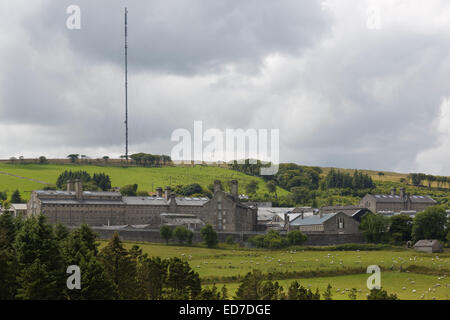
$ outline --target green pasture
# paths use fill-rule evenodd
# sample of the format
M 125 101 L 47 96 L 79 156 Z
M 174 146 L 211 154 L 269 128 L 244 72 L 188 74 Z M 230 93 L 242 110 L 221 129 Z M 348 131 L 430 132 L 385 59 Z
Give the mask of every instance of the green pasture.
M 109 175 L 112 181 L 112 185 L 119 187 L 128 184 L 138 184 L 140 190 L 152 192 L 158 187 L 182 185 L 194 183 L 198 183 L 205 188 L 216 179 L 222 180 L 224 182 L 234 179 L 238 180 L 240 184 L 242 192 L 244 193 L 244 186 L 252 180 L 259 180 L 258 193 L 261 194 L 268 193 L 263 180 L 257 177 L 252 177 L 230 169 L 209 166 L 181 167 L 183 166 L 155 168 L 133 167 L 104 166 L 73 164 L 49 164 L 45 165 L 33 164 L 12 164 L 0 163 L 0 171 L 53 184 L 55 184 L 57 178 L 63 171 L 68 170 L 76 171 L 81 170 L 85 171 L 91 174 L 103 172 Z M 24 194 L 24 198 L 28 198 L 30 190 L 43 188 L 46 185 L 2 174 L 0 174 L 0 192 L 5 190 L 12 191 L 18 189 Z M 283 195 L 288 193 L 285 189 L 278 188 L 277 195 Z
M 378 265 L 383 270 L 405 270 L 409 268 L 412 270 L 419 269 L 423 272 L 438 274 L 450 274 L 450 253 L 436 254 L 427 254 L 405 249 L 370 251 L 302 251 L 301 249 L 279 250 L 274 251 L 261 249 L 234 249 L 228 248 L 216 249 L 147 243 L 137 243 L 145 252 L 152 256 L 185 258 L 199 274 L 203 278 L 242 276 L 253 269 L 258 269 L 265 272 L 304 271 L 318 271 L 322 272 L 336 271 L 344 273 L 349 270 L 364 269 L 371 265 Z M 125 247 L 130 248 L 135 243 L 127 242 Z
M 401 272 L 381 272 L 381 286 L 390 294 L 395 293 L 400 300 L 450 300 L 450 278 L 443 278 L 439 276 Z M 367 286 L 367 280 L 370 275 L 366 274 L 356 274 L 354 275 L 349 275 L 325 277 L 309 278 L 301 278 L 278 281 L 286 292 L 292 281 L 297 280 L 303 286 L 310 289 L 314 292 L 318 288 L 322 296 L 329 283 L 332 287 L 332 300 L 349 300 L 349 293 L 352 288 L 357 289 L 356 298 L 359 300 L 366 300 L 369 293 Z M 216 286 L 220 289 L 225 284 L 231 299 L 233 297 L 239 285 L 238 283 L 217 283 Z
M 29 199 L 30 194 L 33 190 L 42 189 L 43 184 L 7 175 L 0 174 L 0 191 L 7 191 L 9 198 L 13 192 L 17 189 L 21 192 L 22 198 Z
M 426 292 L 423 299 L 448 299 L 450 292 L 450 253 L 434 254 L 420 253 L 412 250 L 400 249 L 372 251 L 315 251 L 290 248 L 286 250 L 242 249 L 224 245 L 218 249 L 210 249 L 202 247 L 194 247 L 136 242 L 126 242 L 125 245 L 128 250 L 134 245 L 140 246 L 144 253 L 165 258 L 178 257 L 186 260 L 200 276 L 205 284 L 215 283 L 219 286 L 225 285 L 233 295 L 238 285 L 239 278 L 254 269 L 258 269 L 266 273 L 296 272 L 303 275 L 278 281 L 286 288 L 294 280 L 298 280 L 301 284 L 323 292 L 330 283 L 333 288 L 334 299 L 348 299 L 348 291 L 342 294 L 342 290 L 355 288 L 361 290 L 358 294 L 358 299 L 365 299 L 368 291 L 366 284 L 368 276 L 365 272 L 368 265 L 378 265 L 382 272 L 382 286 L 391 293 L 397 293 L 400 299 L 418 299 Z M 101 248 L 105 245 L 107 241 L 101 241 Z M 329 276 L 324 276 L 327 272 Z

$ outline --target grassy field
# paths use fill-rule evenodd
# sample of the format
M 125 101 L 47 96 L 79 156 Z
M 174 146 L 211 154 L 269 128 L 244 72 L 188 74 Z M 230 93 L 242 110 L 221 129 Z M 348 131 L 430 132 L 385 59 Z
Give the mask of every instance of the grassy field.
M 358 171 L 369 175 L 375 182 L 380 181 L 388 181 L 399 182 L 402 178 L 406 179 L 408 175 L 407 173 L 400 173 L 384 171 L 364 170 L 359 170 L 358 168 Z M 356 169 L 349 169 L 335 168 L 323 167 L 322 170 L 323 170 L 322 175 L 326 175 L 331 169 L 338 170 L 342 172 L 353 174 L 355 170 Z M 378 173 L 383 171 L 384 175 L 380 176 Z
M 268 192 L 264 182 L 261 178 L 251 176 L 229 169 L 213 166 L 180 166 L 156 168 L 132 167 L 122 167 L 118 165 L 94 164 L 72 164 L 68 163 L 62 164 L 51 164 L 41 165 L 31 163 L 27 164 L 0 162 L 0 191 L 6 191 L 10 194 L 17 189 L 21 192 L 24 199 L 28 199 L 32 190 L 41 189 L 47 184 L 55 184 L 58 175 L 66 170 L 84 170 L 91 174 L 102 172 L 108 174 L 111 178 L 113 186 L 118 187 L 128 184 L 139 184 L 139 190 L 153 192 L 158 187 L 182 185 L 193 183 L 198 183 L 205 188 L 212 183 L 216 178 L 225 182 L 234 179 L 239 181 L 243 193 L 244 187 L 252 180 L 259 181 L 257 194 L 262 195 Z M 419 187 L 407 186 L 398 182 L 402 178 L 406 178 L 407 174 L 388 172 L 383 176 L 379 176 L 377 171 L 359 170 L 371 175 L 377 185 L 377 192 L 389 192 L 390 188 L 405 186 L 408 192 L 415 194 L 430 194 L 442 203 L 448 202 L 448 190 L 429 189 L 425 187 Z M 346 197 L 339 195 L 337 199 L 339 204 L 354 204 L 360 201 L 358 197 Z M 278 187 L 277 192 L 278 196 L 288 195 L 288 191 Z M 324 176 L 332 168 L 322 168 Z M 353 169 L 338 169 L 345 172 L 353 172 Z M 32 181 L 26 179 L 37 180 Z M 2 174 L 6 173 L 11 175 Z
M 33 164 L 12 164 L 0 163 L 0 171 L 53 184 L 55 184 L 59 174 L 66 170 L 84 170 L 91 174 L 96 173 L 103 172 L 109 175 L 112 181 L 112 185 L 119 187 L 128 184 L 139 184 L 139 189 L 151 192 L 158 187 L 172 186 L 194 183 L 198 183 L 205 188 L 216 179 L 226 181 L 234 179 L 238 180 L 243 193 L 243 187 L 252 180 L 259 181 L 258 193 L 266 193 L 268 192 L 262 179 L 257 177 L 252 177 L 230 169 L 208 166 L 182 167 L 183 166 L 156 168 L 130 167 L 126 168 L 117 166 L 104 166 L 69 164 L 49 164 L 45 165 Z M 7 175 L 0 174 L 0 191 L 7 191 L 10 193 L 18 188 L 27 200 L 31 191 L 42 188 L 46 185 Z M 288 193 L 285 189 L 278 188 L 277 195 L 283 195 Z
M 434 254 L 426 254 L 404 249 L 372 251 L 304 251 L 300 249 L 279 250 L 275 251 L 260 249 L 241 249 L 230 246 L 217 249 L 145 243 L 138 243 L 126 242 L 127 249 L 136 244 L 151 256 L 158 256 L 166 258 L 174 257 L 185 258 L 206 284 L 216 283 L 221 285 L 226 284 L 232 294 L 238 286 L 239 277 L 254 269 L 258 269 L 264 272 L 281 273 L 287 271 L 293 273 L 289 280 L 279 280 L 285 288 L 296 278 L 304 287 L 310 285 L 314 290 L 318 288 L 322 293 L 329 282 L 333 287 L 335 299 L 347 299 L 349 294 L 336 293 L 337 289 L 343 290 L 354 288 L 362 291 L 358 293 L 358 298 L 364 298 L 368 291 L 365 284 L 368 276 L 364 273 L 368 265 L 379 265 L 382 271 L 382 285 L 390 292 L 397 293 L 401 299 L 419 299 L 423 292 L 430 290 L 423 298 L 449 299 L 450 286 L 450 253 Z M 100 246 L 104 246 L 107 242 L 102 241 Z M 438 282 L 440 286 L 433 288 Z
M 19 190 L 24 198 L 28 199 L 30 194 L 32 190 L 42 189 L 44 185 L 40 183 L 35 182 L 7 175 L 0 174 L 0 191 L 7 191 L 9 196 L 11 196 L 12 192 L 17 189 Z
M 438 276 L 411 273 L 389 272 L 382 272 L 381 277 L 381 285 L 389 294 L 395 293 L 400 300 L 450 300 L 450 289 L 448 286 L 449 279 L 444 280 Z M 366 300 L 369 293 L 366 283 L 369 275 L 365 274 L 356 274 L 354 275 L 348 275 L 327 277 L 307 278 L 301 278 L 277 281 L 286 291 L 292 281 L 297 280 L 301 285 L 314 291 L 318 288 L 321 295 L 326 289 L 329 283 L 332 287 L 332 300 L 349 300 L 349 294 L 352 287 L 357 289 L 356 296 L 358 300 Z M 217 283 L 216 285 L 219 289 L 225 284 L 232 298 L 239 285 L 238 283 Z
M 400 182 L 401 179 L 408 181 L 408 173 L 401 173 L 385 171 L 365 170 L 358 170 L 358 171 L 370 176 L 376 184 L 384 182 Z M 354 173 L 355 169 L 348 169 L 336 168 L 322 167 L 322 176 L 326 175 L 332 169 L 352 174 Z M 432 182 L 431 185 L 432 188 L 438 188 L 438 182 Z M 422 184 L 428 187 L 428 181 L 423 181 Z M 378 175 L 381 171 L 384 175 Z

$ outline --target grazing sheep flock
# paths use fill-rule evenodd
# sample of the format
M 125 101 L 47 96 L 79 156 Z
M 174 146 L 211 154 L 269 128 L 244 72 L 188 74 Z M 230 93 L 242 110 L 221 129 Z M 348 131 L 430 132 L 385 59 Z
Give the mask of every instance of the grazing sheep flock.
M 233 277 L 244 276 L 247 272 L 257 269 L 265 273 L 289 273 L 296 274 L 295 279 L 291 276 L 280 278 L 280 283 L 286 290 L 292 280 L 296 280 L 304 286 L 310 286 L 314 290 L 318 287 L 320 292 L 324 292 L 329 283 L 336 294 L 335 299 L 347 299 L 350 288 L 355 288 L 357 299 L 365 299 L 369 291 L 366 285 L 368 276 L 366 270 L 368 265 L 378 265 L 381 270 L 381 286 L 390 293 L 396 294 L 401 299 L 450 300 L 450 284 L 448 276 L 450 272 L 450 253 L 444 253 L 437 255 L 416 252 L 411 250 L 347 251 L 299 250 L 284 250 L 242 249 L 236 246 L 232 249 L 227 248 L 209 249 L 202 247 L 197 247 L 151 244 L 142 244 L 143 250 L 151 256 L 170 257 L 176 256 L 186 260 L 199 274 L 204 283 L 226 284 L 228 289 L 232 292 L 239 282 L 228 280 Z

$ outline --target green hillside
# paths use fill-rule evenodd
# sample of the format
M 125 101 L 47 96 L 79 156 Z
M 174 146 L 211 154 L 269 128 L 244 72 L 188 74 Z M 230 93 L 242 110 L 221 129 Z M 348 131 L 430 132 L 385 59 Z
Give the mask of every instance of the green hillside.
M 140 190 L 152 192 L 158 187 L 185 185 L 193 183 L 197 183 L 206 188 L 216 179 L 223 181 L 228 181 L 234 179 L 238 180 L 241 192 L 244 193 L 244 188 L 250 181 L 255 180 L 259 182 L 257 194 L 262 194 L 267 193 L 264 181 L 258 177 L 253 177 L 230 169 L 208 166 L 182 167 L 183 166 L 154 168 L 134 167 L 104 166 L 88 165 L 66 164 L 48 164 L 44 165 L 34 164 L 12 164 L 0 163 L 0 172 L 16 175 L 22 177 L 20 178 L 0 173 L 0 191 L 7 191 L 9 195 L 16 189 L 22 192 L 23 198 L 28 199 L 31 191 L 45 187 L 45 183 L 40 183 L 27 180 L 23 178 L 32 179 L 51 184 L 55 184 L 58 176 L 65 170 L 84 170 L 91 174 L 103 172 L 109 175 L 111 179 L 113 187 L 120 187 L 129 184 L 138 184 Z M 278 187 L 277 195 L 285 195 L 289 192 Z
M 414 186 L 408 180 L 406 174 L 390 172 L 383 172 L 363 170 L 358 171 L 370 176 L 375 184 L 375 188 L 371 189 L 351 190 L 344 188 L 323 189 L 319 187 L 306 189 L 302 188 L 291 192 L 290 182 L 295 182 L 294 186 L 303 185 L 306 181 L 296 178 L 298 172 L 309 168 L 299 166 L 293 171 L 280 165 L 280 172 L 274 177 L 278 184 L 276 194 L 267 190 L 266 183 L 261 177 L 249 175 L 243 172 L 216 166 L 199 165 L 195 166 L 141 167 L 137 166 L 123 167 L 119 164 L 90 164 L 52 163 L 48 164 L 0 162 L 0 192 L 6 191 L 10 197 L 14 190 L 18 189 L 25 200 L 29 198 L 31 191 L 44 188 L 47 184 L 54 185 L 59 175 L 66 170 L 82 170 L 91 174 L 98 173 L 105 173 L 110 176 L 113 187 L 121 187 L 128 184 L 138 184 L 138 190 L 152 192 L 158 187 L 184 185 L 198 183 L 205 189 L 216 179 L 226 182 L 235 179 L 239 181 L 241 193 L 245 193 L 245 186 L 252 181 L 258 181 L 257 193 L 252 198 L 259 201 L 272 201 L 276 205 L 282 206 L 307 205 L 317 207 L 328 205 L 342 205 L 357 204 L 362 196 L 368 192 L 375 194 L 384 193 L 389 193 L 392 187 L 398 188 L 405 187 L 410 194 L 429 195 L 450 209 L 450 185 L 445 184 L 438 188 L 435 183 L 429 186 L 426 180 L 422 185 Z M 323 182 L 331 168 L 319 168 L 320 173 L 319 184 Z M 347 173 L 353 174 L 354 170 L 350 169 L 334 169 Z M 227 189 L 227 182 L 223 185 Z

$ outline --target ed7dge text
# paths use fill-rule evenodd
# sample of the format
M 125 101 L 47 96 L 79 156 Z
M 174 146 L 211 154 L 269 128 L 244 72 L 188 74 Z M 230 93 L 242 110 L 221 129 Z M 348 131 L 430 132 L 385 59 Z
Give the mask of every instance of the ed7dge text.
M 260 315 L 270 315 L 270 305 L 255 305 L 257 306 L 249 305 L 224 305 L 223 308 L 223 314 L 226 315 L 251 315 L 255 314 Z

